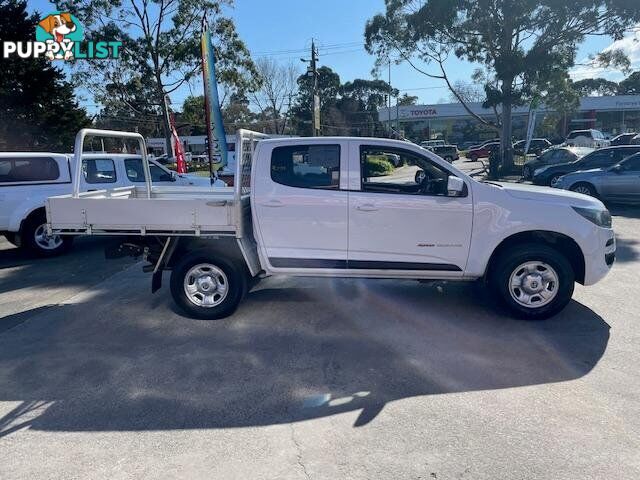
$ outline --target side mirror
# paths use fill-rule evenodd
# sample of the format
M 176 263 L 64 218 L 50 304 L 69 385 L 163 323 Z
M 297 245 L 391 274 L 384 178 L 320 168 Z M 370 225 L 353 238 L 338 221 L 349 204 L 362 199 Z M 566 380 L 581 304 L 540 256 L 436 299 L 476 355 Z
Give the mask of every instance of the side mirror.
M 458 197 L 463 195 L 464 191 L 465 184 L 463 180 L 455 176 L 451 175 L 448 177 L 447 190 L 447 195 L 451 197 Z
M 610 170 L 617 174 L 620 174 L 622 170 L 622 169 L 621 165 L 617 164 L 617 165 L 612 166 Z

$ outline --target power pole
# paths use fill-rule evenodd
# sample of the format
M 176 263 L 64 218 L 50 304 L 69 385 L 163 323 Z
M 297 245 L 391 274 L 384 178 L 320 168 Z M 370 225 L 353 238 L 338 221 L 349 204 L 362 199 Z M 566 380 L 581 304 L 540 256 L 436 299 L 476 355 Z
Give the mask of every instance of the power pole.
M 320 100 L 317 92 L 318 84 L 318 76 L 317 67 L 318 53 L 313 40 L 312 39 L 311 54 L 311 70 L 313 78 L 313 84 L 312 88 L 313 96 L 313 109 L 312 113 L 313 117 L 313 126 L 314 136 L 320 136 Z
M 321 131 L 320 124 L 320 101 L 318 93 L 318 73 L 317 69 L 318 53 L 317 49 L 316 49 L 314 40 L 312 38 L 311 53 L 311 59 L 307 60 L 303 58 L 299 59 L 303 62 L 309 63 L 307 70 L 307 76 L 312 78 L 312 82 L 311 115 L 313 136 L 320 136 Z

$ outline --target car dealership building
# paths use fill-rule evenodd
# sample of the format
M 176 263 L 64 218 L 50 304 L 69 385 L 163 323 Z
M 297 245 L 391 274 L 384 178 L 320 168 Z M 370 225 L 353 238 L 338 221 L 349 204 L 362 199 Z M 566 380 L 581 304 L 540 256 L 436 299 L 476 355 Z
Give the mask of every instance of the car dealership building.
M 580 104 L 576 111 L 570 114 L 562 115 L 543 105 L 537 108 L 535 136 L 553 139 L 563 139 L 570 130 L 594 128 L 612 136 L 623 132 L 640 131 L 640 95 L 585 97 L 580 99 Z M 493 130 L 483 126 L 472 117 L 460 103 L 402 106 L 380 109 L 379 114 L 380 121 L 400 130 L 409 140 L 418 141 L 433 139 L 443 139 L 450 143 L 477 142 L 493 138 L 497 135 Z M 513 107 L 513 140 L 523 139 L 526 134 L 529 106 Z M 481 103 L 469 103 L 469 108 L 476 114 L 488 120 L 495 120 L 495 115 L 492 109 L 483 108 Z

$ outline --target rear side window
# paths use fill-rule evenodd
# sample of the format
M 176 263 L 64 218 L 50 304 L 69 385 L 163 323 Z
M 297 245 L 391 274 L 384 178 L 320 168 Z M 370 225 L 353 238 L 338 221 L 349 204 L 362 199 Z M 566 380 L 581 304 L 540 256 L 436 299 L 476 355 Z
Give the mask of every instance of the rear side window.
M 95 159 L 83 159 L 82 164 L 82 169 L 85 180 L 88 184 L 115 183 L 117 180 L 115 165 L 112 159 Z
M 57 162 L 53 158 L 47 157 L 26 157 L 22 158 L 0 158 L 0 183 L 23 182 L 40 182 L 53 181 L 58 179 L 60 174 Z
M 633 157 L 629 158 L 622 163 L 622 171 L 625 171 L 640 172 L 640 155 L 634 155 Z
M 272 153 L 271 162 L 271 177 L 274 182 L 291 187 L 321 189 L 339 189 L 340 179 L 340 145 L 302 145 L 298 146 L 275 147 Z

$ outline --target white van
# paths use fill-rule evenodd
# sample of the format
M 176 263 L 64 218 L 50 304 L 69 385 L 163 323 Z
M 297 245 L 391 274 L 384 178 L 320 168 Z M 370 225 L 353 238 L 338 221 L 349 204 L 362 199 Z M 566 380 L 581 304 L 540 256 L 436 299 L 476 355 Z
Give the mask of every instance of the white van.
M 0 152 L 0 234 L 4 234 L 8 241 L 42 256 L 51 256 L 61 253 L 71 245 L 73 237 L 49 236 L 46 230 L 45 202 L 48 197 L 70 193 L 72 189 L 72 174 L 74 162 L 72 155 L 48 153 Z M 141 156 L 129 154 L 92 153 L 83 155 L 82 174 L 80 181 L 80 191 L 93 191 L 144 184 L 145 178 Z M 153 185 L 171 185 L 205 187 L 210 187 L 211 183 L 208 177 L 178 174 L 150 159 L 149 166 Z M 219 187 L 225 184 L 217 181 Z

